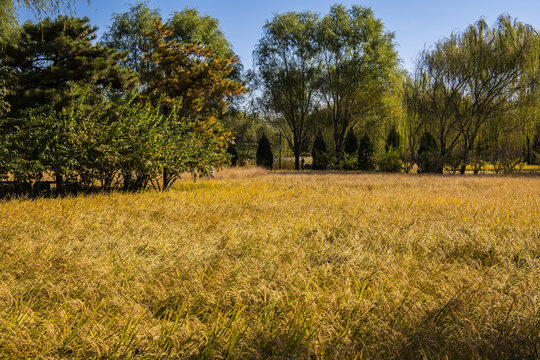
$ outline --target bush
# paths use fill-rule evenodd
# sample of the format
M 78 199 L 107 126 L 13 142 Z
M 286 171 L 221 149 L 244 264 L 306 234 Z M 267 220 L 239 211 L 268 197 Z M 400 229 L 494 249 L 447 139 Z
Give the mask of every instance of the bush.
M 344 156 L 342 165 L 344 170 L 354 170 L 358 168 L 358 160 L 356 154 L 349 154 L 345 153 Z
M 490 161 L 491 162 L 496 173 L 502 172 L 506 174 L 514 173 L 516 171 L 521 171 L 523 164 L 522 150 L 516 145 L 511 143 L 504 143 L 491 149 L 488 156 Z
M 361 138 L 359 143 L 358 150 L 358 166 L 360 170 L 371 171 L 375 170 L 374 158 L 373 160 L 374 150 L 374 146 L 370 138 L 367 133 Z
M 395 148 L 391 147 L 385 152 L 380 152 L 375 155 L 375 163 L 378 169 L 378 170 L 386 172 L 401 172 L 403 167 L 403 163 L 401 157 L 401 152 Z
M 328 166 L 330 160 L 330 156 L 328 154 L 326 144 L 322 135 L 320 130 L 315 140 L 312 152 L 313 164 L 313 169 L 318 170 L 326 170 Z
M 268 169 L 273 169 L 273 155 L 269 140 L 264 133 L 259 142 L 256 155 L 256 160 L 257 166 L 264 167 Z

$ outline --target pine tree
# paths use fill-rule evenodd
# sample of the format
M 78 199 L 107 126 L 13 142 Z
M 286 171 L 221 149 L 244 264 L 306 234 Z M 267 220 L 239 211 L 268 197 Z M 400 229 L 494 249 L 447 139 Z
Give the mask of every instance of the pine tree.
M 66 107 L 71 101 L 73 93 L 70 89 L 73 84 L 86 85 L 93 85 L 115 89 L 133 88 L 137 82 L 136 75 L 131 71 L 120 66 L 119 62 L 125 55 L 114 50 L 91 43 L 96 37 L 96 27 L 90 26 L 88 18 L 81 18 L 60 16 L 53 20 L 47 18 L 36 24 L 28 22 L 23 25 L 18 40 L 6 44 L 2 61 L 2 66 L 10 69 L 14 79 L 13 94 L 7 97 L 12 109 L 12 116 L 16 117 L 29 107 L 36 107 L 53 104 L 59 109 Z
M 313 164 L 313 169 L 318 170 L 326 170 L 328 166 L 329 158 L 327 151 L 327 147 L 325 142 L 321 131 L 320 131 L 315 139 L 312 152 Z
M 358 147 L 358 140 L 352 129 L 350 129 L 345 140 L 345 144 L 344 149 L 346 154 L 352 155 L 353 154 L 357 151 Z
M 385 151 L 388 152 L 390 148 L 398 149 L 400 147 L 401 139 L 399 133 L 398 133 L 395 125 L 393 125 L 390 131 L 386 140 L 385 147 Z
M 374 146 L 367 132 L 361 139 L 359 143 L 358 150 L 358 162 L 360 170 L 371 171 L 375 168 L 373 159 L 374 151 Z
M 416 161 L 420 172 L 431 172 L 442 173 L 443 169 L 443 162 L 441 157 L 438 152 L 438 148 L 436 140 L 429 132 L 424 132 L 420 139 L 419 143 L 419 147 L 418 154 Z
M 419 144 L 420 144 L 418 152 L 420 154 L 427 152 L 436 152 L 437 150 L 437 144 L 435 138 L 429 132 L 425 132 L 420 139 Z
M 256 155 L 256 160 L 257 166 L 264 167 L 271 170 L 273 167 L 273 155 L 270 143 L 268 139 L 264 133 L 259 142 Z

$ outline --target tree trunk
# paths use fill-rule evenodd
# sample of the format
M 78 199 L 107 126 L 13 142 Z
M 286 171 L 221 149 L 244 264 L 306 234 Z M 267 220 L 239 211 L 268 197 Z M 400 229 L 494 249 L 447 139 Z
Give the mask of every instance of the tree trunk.
M 64 179 L 62 174 L 57 173 L 55 174 L 56 188 L 57 194 L 60 195 L 63 193 L 64 183 Z
M 162 191 L 166 190 L 168 188 L 169 178 L 168 170 L 169 169 L 165 168 L 163 170 L 163 182 Z

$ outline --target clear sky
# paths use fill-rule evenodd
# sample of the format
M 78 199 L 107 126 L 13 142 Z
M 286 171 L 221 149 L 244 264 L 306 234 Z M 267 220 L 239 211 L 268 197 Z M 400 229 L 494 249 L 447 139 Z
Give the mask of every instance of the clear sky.
M 197 8 L 200 12 L 218 19 L 222 30 L 230 42 L 246 68 L 252 68 L 252 52 L 262 33 L 262 27 L 274 14 L 283 12 L 308 10 L 322 14 L 326 14 L 332 4 L 339 2 L 347 6 L 354 4 L 371 7 L 377 17 L 383 21 L 387 30 L 395 33 L 398 51 L 403 62 L 403 67 L 409 71 L 413 70 L 415 58 L 421 50 L 454 31 L 460 31 L 483 16 L 491 26 L 500 14 L 506 13 L 523 22 L 533 25 L 536 29 L 540 29 L 540 0 L 456 0 L 450 1 L 430 0 L 378 0 L 356 1 L 298 0 L 165 0 L 149 0 L 149 7 L 160 9 L 162 15 L 165 19 L 173 12 L 189 7 Z M 102 34 L 110 25 L 113 13 L 125 12 L 133 1 L 119 0 L 92 0 L 88 3 L 84 0 L 76 0 L 76 15 L 89 17 L 92 24 L 99 27 L 98 34 Z M 21 21 L 28 19 L 29 15 L 21 11 Z

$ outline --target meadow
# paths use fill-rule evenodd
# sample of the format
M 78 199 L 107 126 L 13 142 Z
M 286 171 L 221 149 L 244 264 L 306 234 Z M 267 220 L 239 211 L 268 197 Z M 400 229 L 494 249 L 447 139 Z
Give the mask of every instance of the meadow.
M 217 179 L 185 180 L 166 192 L 116 193 L 30 200 L 0 201 L 0 358 L 61 358 L 294 359 L 537 359 L 540 355 L 540 176 L 429 176 L 393 174 L 267 172 L 257 169 L 222 171 Z

